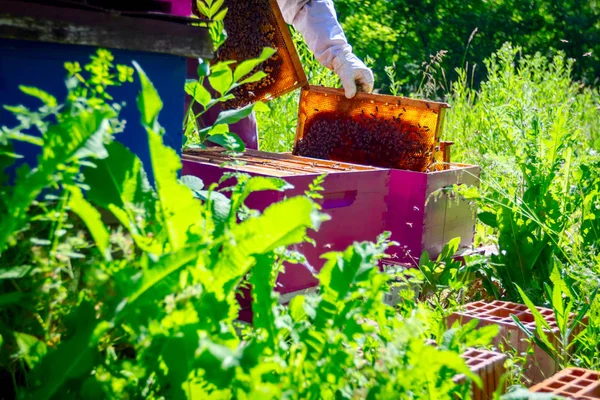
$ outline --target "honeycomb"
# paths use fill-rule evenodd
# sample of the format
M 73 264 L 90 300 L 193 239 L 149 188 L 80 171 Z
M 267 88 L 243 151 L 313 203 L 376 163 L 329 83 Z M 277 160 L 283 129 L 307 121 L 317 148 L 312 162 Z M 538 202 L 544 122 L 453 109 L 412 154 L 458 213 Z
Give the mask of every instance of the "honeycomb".
M 267 76 L 258 82 L 245 84 L 235 89 L 232 93 L 236 98 L 223 104 L 223 109 L 239 108 L 257 101 L 268 100 L 282 95 L 307 84 L 307 79 L 292 41 L 289 30 L 282 16 L 276 0 L 225 0 L 223 6 L 228 8 L 224 21 L 225 28 L 228 38 L 218 51 L 213 62 L 228 61 L 237 61 L 230 66 L 234 69 L 238 62 L 258 57 L 266 46 L 274 48 L 278 51 L 269 59 L 254 69 L 250 74 L 260 71 L 266 72 Z M 194 13 L 201 17 L 205 17 L 198 10 L 194 0 Z
M 350 100 L 345 97 L 343 90 L 312 86 L 302 89 L 299 110 L 299 117 L 293 154 L 308 157 L 382 167 L 424 172 L 437 169 L 436 157 L 444 159 L 438 140 L 443 117 L 447 104 L 424 101 L 385 95 L 358 93 L 355 98 Z

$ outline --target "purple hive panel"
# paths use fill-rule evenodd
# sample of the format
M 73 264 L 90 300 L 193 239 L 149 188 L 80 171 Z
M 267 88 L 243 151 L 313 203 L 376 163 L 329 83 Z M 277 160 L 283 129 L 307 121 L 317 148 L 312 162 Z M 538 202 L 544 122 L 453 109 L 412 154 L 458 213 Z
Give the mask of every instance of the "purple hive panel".
M 323 223 L 318 232 L 310 232 L 309 236 L 315 240 L 316 247 L 308 243 L 297 245 L 294 249 L 303 253 L 313 270 L 303 265 L 286 265 L 285 273 L 279 277 L 277 290 L 282 293 L 290 293 L 316 286 L 318 282 L 313 272 L 320 270 L 323 263 L 322 254 L 331 251 L 341 251 L 356 241 L 374 241 L 378 235 L 384 231 L 384 221 L 389 174 L 387 170 L 372 170 L 374 171 L 336 172 L 329 173 L 323 184 L 323 199 L 319 200 L 323 212 L 331 215 L 331 220 Z M 272 191 L 251 193 L 246 203 L 251 208 L 263 210 L 270 205 L 285 198 L 304 194 L 318 174 L 284 176 L 282 178 L 295 187 L 283 193 Z M 234 171 L 229 168 L 223 168 L 202 162 L 188 160 L 184 158 L 182 175 L 193 175 L 202 179 L 206 185 L 218 182 L 224 173 Z M 249 306 L 249 295 L 240 300 L 242 308 Z M 251 173 L 250 175 L 270 176 L 268 174 Z
M 192 14 L 192 0 L 160 0 L 164 2 L 170 3 L 171 7 L 170 14 L 172 15 L 184 17 L 190 17 Z
M 418 258 L 422 247 L 423 229 L 423 224 L 425 213 L 425 205 L 427 182 L 427 175 L 423 173 L 400 170 L 390 170 L 388 202 L 385 229 L 392 233 L 391 239 L 401 245 L 389 249 L 389 254 L 395 254 L 400 258 L 395 261 L 411 261 L 405 255 L 404 247 Z

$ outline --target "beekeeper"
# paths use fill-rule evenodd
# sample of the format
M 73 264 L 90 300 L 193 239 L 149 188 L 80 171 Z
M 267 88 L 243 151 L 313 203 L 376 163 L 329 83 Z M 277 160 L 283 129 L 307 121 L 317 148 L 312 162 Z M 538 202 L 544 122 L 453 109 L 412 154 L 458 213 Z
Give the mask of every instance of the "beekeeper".
M 302 35 L 309 48 L 314 54 L 317 60 L 325 67 L 333 71 L 339 76 L 347 98 L 353 98 L 358 91 L 372 92 L 374 81 L 373 73 L 359 58 L 354 55 L 341 26 L 338 21 L 332 0 L 277 0 L 285 21 L 296 28 Z M 244 142 L 247 148 L 258 149 L 258 132 L 255 117 L 252 113 L 249 117 L 231 126 L 231 131 L 237 134 Z M 207 112 L 206 121 L 209 125 L 218 114 L 217 106 Z

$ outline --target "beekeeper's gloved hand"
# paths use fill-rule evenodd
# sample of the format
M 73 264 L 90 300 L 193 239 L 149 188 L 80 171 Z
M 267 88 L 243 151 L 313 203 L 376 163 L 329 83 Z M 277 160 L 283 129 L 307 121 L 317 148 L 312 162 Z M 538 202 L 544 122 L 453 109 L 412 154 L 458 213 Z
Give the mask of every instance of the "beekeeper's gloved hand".
M 374 80 L 372 71 L 357 57 L 351 53 L 345 53 L 337 55 L 333 60 L 333 71 L 339 76 L 345 91 L 345 96 L 350 99 L 354 97 L 359 89 L 366 92 L 370 92 L 373 90 Z
M 279 6 L 286 22 L 293 25 L 303 36 L 308 46 L 315 55 L 316 59 L 324 66 L 334 71 L 340 78 L 345 90 L 346 97 L 350 98 L 354 97 L 358 88 L 368 92 L 372 91 L 374 82 L 373 75 L 369 68 L 353 54 L 352 48 L 348 43 L 342 28 L 337 19 L 332 0 L 277 0 Z

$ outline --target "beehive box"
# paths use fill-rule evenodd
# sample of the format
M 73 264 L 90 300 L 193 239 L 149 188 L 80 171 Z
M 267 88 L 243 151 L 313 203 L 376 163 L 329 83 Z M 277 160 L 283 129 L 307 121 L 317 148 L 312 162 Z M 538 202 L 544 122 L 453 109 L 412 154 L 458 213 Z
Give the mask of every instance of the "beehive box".
M 224 25 L 228 36 L 225 42 L 218 50 L 214 62 L 225 61 L 236 61 L 231 65 L 232 69 L 240 62 L 259 56 L 265 47 L 275 48 L 276 52 L 273 56 L 254 69 L 251 73 L 262 71 L 268 75 L 260 81 L 243 85 L 233 90 L 234 99 L 224 103 L 223 109 L 238 108 L 257 101 L 269 100 L 306 85 L 308 81 L 290 35 L 289 29 L 284 20 L 276 0 L 225 0 L 222 6 L 228 8 L 224 20 Z M 194 14 L 204 17 L 198 10 L 194 2 Z
M 504 364 L 507 356 L 503 354 L 487 350 L 471 348 L 466 350 L 461 356 L 466 362 L 469 368 L 475 375 L 479 376 L 482 382 L 482 389 L 473 383 L 472 386 L 472 400 L 492 400 L 494 397 L 494 393 L 501 384 L 501 377 L 506 371 Z M 466 377 L 461 374 L 454 377 L 454 382 L 460 384 L 466 382 Z
M 559 372 L 553 376 L 534 386 L 529 389 L 532 393 L 552 393 L 569 399 L 584 400 L 596 400 L 600 399 L 600 372 L 578 368 L 568 368 Z
M 205 150 L 196 150 L 184 151 L 182 175 L 192 175 L 200 178 L 207 184 L 218 183 L 224 173 L 233 171 L 244 172 L 254 176 L 280 177 L 295 187 L 285 192 L 268 191 L 252 193 L 246 203 L 252 209 L 263 210 L 270 205 L 286 198 L 304 194 L 314 179 L 325 173 L 323 198 L 318 201 L 322 207 L 322 211 L 330 215 L 332 219 L 322 225 L 318 232 L 313 232 L 309 235 L 316 241 L 316 247 L 310 244 L 303 244 L 294 248 L 306 256 L 308 262 L 317 272 L 322 264 L 321 255 L 329 251 L 343 251 L 355 241 L 374 241 L 378 235 L 384 231 L 384 218 L 386 210 L 386 199 L 389 177 L 389 172 L 383 169 L 310 159 L 290 155 L 248 150 L 238 158 L 244 165 L 228 167 L 220 167 L 226 162 L 231 160 L 224 150 L 218 147 Z M 279 280 L 277 290 L 283 294 L 288 294 L 316 286 L 318 282 L 309 268 L 301 265 L 289 265 Z
M 535 332 L 535 323 L 533 315 L 525 305 L 516 303 L 500 301 L 487 302 L 479 301 L 465 305 L 462 310 L 454 313 L 447 319 L 450 326 L 457 320 L 462 324 L 466 323 L 473 319 L 479 319 L 479 326 L 496 324 L 500 327 L 499 333 L 494 342 L 497 346 L 502 343 L 515 349 L 520 353 L 525 353 L 530 345 L 527 337 L 515 323 L 511 315 L 515 315 L 530 331 Z M 540 382 L 557 372 L 559 368 L 558 364 L 545 352 L 533 343 L 533 354 L 528 355 L 525 376 L 534 383 Z M 558 337 L 560 335 L 553 311 L 546 308 L 536 307 L 550 327 L 550 331 L 546 330 L 547 337 L 554 347 L 560 351 L 561 347 Z M 572 337 L 576 336 L 580 330 L 580 327 L 572 333 Z
M 447 242 L 455 237 L 461 237 L 460 250 L 467 249 L 472 245 L 476 220 L 475 210 L 468 201 L 442 192 L 455 184 L 478 185 L 480 169 L 476 166 L 450 163 L 450 142 L 439 142 L 438 138 L 443 126 L 443 120 L 447 104 L 409 99 L 401 97 L 360 93 L 353 99 L 346 99 L 343 90 L 311 86 L 302 89 L 294 150 L 294 154 L 310 157 L 391 168 L 385 228 L 392 233 L 391 239 L 401 244 L 388 250 L 393 258 L 391 262 L 414 264 L 424 250 L 435 258 Z

